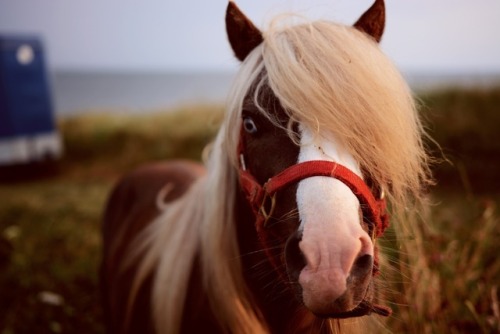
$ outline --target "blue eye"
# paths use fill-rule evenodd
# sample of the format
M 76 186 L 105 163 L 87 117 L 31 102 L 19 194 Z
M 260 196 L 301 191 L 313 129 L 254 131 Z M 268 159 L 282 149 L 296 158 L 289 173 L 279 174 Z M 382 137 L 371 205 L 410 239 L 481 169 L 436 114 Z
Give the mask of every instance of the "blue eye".
M 245 116 L 243 119 L 243 127 L 246 132 L 250 134 L 254 134 L 258 131 L 257 127 L 255 123 L 251 117 Z

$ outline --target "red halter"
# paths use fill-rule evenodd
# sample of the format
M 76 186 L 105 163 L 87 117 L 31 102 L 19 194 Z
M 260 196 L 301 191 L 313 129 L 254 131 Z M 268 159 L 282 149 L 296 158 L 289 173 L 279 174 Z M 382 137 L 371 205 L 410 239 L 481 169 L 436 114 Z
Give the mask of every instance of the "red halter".
M 354 194 L 358 199 L 362 208 L 363 216 L 369 223 L 373 240 L 381 236 L 389 225 L 389 217 L 386 211 L 386 203 L 383 190 L 380 191 L 380 197 L 376 199 L 368 185 L 356 174 L 344 166 L 334 162 L 320 160 L 303 162 L 290 166 L 271 178 L 262 185 L 256 179 L 246 168 L 245 159 L 245 144 L 242 130 L 241 133 L 238 148 L 239 159 L 239 174 L 240 184 L 251 207 L 256 217 L 256 229 L 259 238 L 272 264 L 277 266 L 268 246 L 269 233 L 266 229 L 266 224 L 273 212 L 275 205 L 275 196 L 278 191 L 285 187 L 310 177 L 319 176 L 332 177 L 344 183 Z M 378 274 L 378 255 L 376 251 L 374 261 L 373 275 Z M 271 205 L 267 210 L 266 205 Z

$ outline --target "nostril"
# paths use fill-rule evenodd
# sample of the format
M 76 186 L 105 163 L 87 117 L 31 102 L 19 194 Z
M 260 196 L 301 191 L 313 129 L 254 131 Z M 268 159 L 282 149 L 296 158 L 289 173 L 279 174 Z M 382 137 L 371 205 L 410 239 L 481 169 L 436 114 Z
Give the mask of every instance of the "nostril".
M 362 255 L 356 260 L 353 266 L 355 268 L 366 268 L 371 269 L 371 267 L 373 264 L 373 257 L 370 255 Z
M 286 268 L 289 279 L 293 282 L 298 282 L 300 273 L 306 265 L 306 260 L 300 248 L 299 249 L 299 244 L 302 239 L 302 231 L 297 231 L 291 235 L 287 241 L 285 247 L 285 258 Z
M 362 283 L 359 281 L 363 281 L 371 277 L 373 262 L 373 256 L 366 254 L 357 258 L 352 267 L 349 277 L 350 280 L 355 280 L 357 284 Z
M 358 277 L 362 277 L 366 276 L 371 273 L 374 261 L 373 254 L 374 254 L 373 249 L 373 244 L 371 239 L 366 235 L 364 235 L 359 238 L 361 246 L 358 255 L 351 268 L 350 276 Z

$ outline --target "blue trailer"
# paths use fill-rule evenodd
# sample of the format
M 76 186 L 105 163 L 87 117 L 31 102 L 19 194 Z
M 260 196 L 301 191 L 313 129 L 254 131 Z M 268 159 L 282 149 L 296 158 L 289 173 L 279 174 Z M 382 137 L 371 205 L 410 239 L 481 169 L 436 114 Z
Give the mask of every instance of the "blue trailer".
M 48 159 L 57 159 L 62 153 L 62 142 L 55 123 L 50 90 L 45 65 L 42 44 L 40 40 L 33 37 L 0 35 L 0 165 L 13 165 L 44 161 Z

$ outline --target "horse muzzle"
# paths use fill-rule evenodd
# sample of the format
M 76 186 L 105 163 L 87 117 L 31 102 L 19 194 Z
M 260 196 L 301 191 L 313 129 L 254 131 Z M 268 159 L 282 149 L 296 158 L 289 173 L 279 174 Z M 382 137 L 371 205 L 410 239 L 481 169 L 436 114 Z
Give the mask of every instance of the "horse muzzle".
M 342 318 L 355 316 L 353 312 L 361 307 L 363 303 L 369 303 L 371 294 L 372 284 L 372 275 L 373 257 L 369 255 L 365 255 L 357 259 L 350 274 L 345 279 L 341 274 L 339 279 L 345 281 L 340 284 L 334 281 L 326 282 L 319 282 L 322 283 L 331 284 L 317 290 L 309 286 L 309 292 L 303 289 L 302 296 L 304 304 L 311 312 L 320 317 L 331 318 Z M 325 274 L 335 277 L 335 273 L 330 272 Z M 298 279 L 302 286 L 304 279 Z M 340 286 L 344 290 L 339 297 L 338 295 L 341 291 Z
M 298 283 L 293 285 L 297 295 L 304 305 L 314 314 L 321 317 L 347 317 L 346 315 L 356 309 L 364 302 L 365 304 L 371 302 L 374 258 L 374 249 L 373 244 L 367 233 L 362 228 L 351 230 L 337 231 L 337 233 L 330 233 L 320 226 L 316 231 L 306 226 L 305 230 L 298 232 L 288 240 L 285 249 L 285 259 L 289 281 Z

